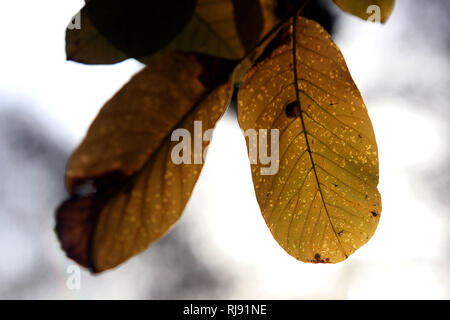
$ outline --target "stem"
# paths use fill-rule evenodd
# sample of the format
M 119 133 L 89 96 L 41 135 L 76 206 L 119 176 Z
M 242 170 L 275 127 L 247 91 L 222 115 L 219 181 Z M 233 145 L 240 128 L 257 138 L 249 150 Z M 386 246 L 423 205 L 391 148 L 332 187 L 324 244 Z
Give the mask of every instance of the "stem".
M 311 0 L 303 0 L 303 2 L 295 8 L 293 9 L 293 13 L 288 15 L 279 22 L 268 32 L 262 37 L 254 47 L 241 58 L 238 60 L 237 65 L 241 63 L 246 59 L 252 54 L 254 53 L 257 48 L 258 48 L 274 34 L 279 31 L 280 28 L 289 21 L 292 16 L 294 20 L 304 8 Z

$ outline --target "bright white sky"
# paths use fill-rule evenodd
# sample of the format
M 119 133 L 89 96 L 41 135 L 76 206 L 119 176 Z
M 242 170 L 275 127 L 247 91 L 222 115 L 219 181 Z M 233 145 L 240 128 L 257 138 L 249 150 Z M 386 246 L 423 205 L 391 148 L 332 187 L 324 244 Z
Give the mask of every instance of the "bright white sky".
M 232 290 L 222 294 L 224 298 L 450 298 L 448 242 L 449 208 L 440 203 L 424 176 L 430 168 L 443 165 L 448 151 L 448 119 L 432 112 L 425 106 L 415 105 L 409 97 L 396 94 L 395 89 L 420 73 L 422 81 L 448 81 L 448 61 L 444 53 L 429 60 L 429 49 L 399 41 L 410 12 L 403 1 L 399 1 L 396 10 L 386 26 L 370 25 L 347 15 L 342 15 L 335 38 L 364 97 L 375 129 L 380 155 L 380 189 L 383 199 L 383 211 L 379 228 L 372 240 L 345 262 L 337 265 L 313 265 L 300 263 L 285 253 L 273 239 L 262 218 L 254 196 L 244 141 L 234 120 L 228 113 L 218 124 L 203 173 L 181 221 L 188 220 L 198 228 L 190 235 L 197 239 L 199 256 L 231 272 L 236 281 Z M 22 111 L 47 124 L 50 132 L 73 147 L 78 143 L 103 103 L 142 66 L 132 60 L 113 66 L 87 66 L 65 61 L 64 44 L 64 29 L 71 17 L 82 5 L 84 1 L 36 0 L 17 0 L 0 2 L 0 108 L 23 105 Z M 142 290 L 132 272 L 145 271 L 137 259 L 104 276 L 94 278 L 83 272 L 83 278 L 89 286 L 74 296 L 62 287 L 50 291 L 43 289 L 42 295 L 52 297 L 115 298 L 120 297 L 139 298 Z M 68 262 L 55 244 L 56 268 L 65 268 Z M 20 264 L 20 256 L 12 255 L 1 263 Z M 395 91 L 388 94 L 383 93 L 387 87 Z

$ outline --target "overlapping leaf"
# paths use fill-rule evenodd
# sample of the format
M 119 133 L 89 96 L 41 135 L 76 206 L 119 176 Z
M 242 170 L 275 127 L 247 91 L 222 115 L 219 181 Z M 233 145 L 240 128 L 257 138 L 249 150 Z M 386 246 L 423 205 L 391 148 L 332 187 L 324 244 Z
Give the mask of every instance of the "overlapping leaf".
M 313 21 L 298 17 L 287 31 L 280 33 L 245 77 L 238 95 L 238 117 L 242 129 L 279 129 L 279 171 L 273 175 L 262 175 L 260 169 L 265 166 L 259 162 L 251 167 L 256 196 L 264 218 L 275 239 L 287 252 L 301 261 L 335 263 L 343 260 L 368 241 L 375 231 L 380 217 L 381 201 L 377 188 L 378 180 L 378 162 L 377 147 L 371 123 L 361 96 L 351 77 L 341 53 L 324 29 Z M 276 148 L 269 139 L 269 150 Z
M 81 11 L 81 29 L 66 30 L 66 53 L 69 60 L 90 64 L 106 64 L 119 62 L 131 57 L 147 63 L 151 60 L 152 55 L 163 48 L 188 52 L 198 52 L 235 60 L 243 56 L 245 52 L 252 49 L 259 39 L 264 28 L 269 24 L 262 20 L 269 16 L 261 6 L 259 0 L 248 0 L 242 1 L 222 0 L 145 1 L 103 0 L 96 0 L 88 3 Z
M 245 50 L 239 37 L 234 18 L 233 0 L 198 0 L 197 7 L 189 23 L 186 27 L 169 46 L 171 48 L 184 51 L 191 51 L 200 52 L 230 59 L 238 59 L 244 54 Z
M 367 20 L 375 13 L 379 10 L 380 16 L 380 22 L 386 22 L 393 10 L 395 4 L 395 0 L 333 0 L 341 9 L 362 19 Z
M 171 157 L 172 148 L 179 143 L 170 139 L 173 129 L 183 128 L 189 131 L 194 139 L 194 121 L 202 121 L 201 138 L 206 130 L 213 127 L 227 107 L 231 93 L 231 85 L 223 78 L 217 78 L 217 72 L 227 75 L 221 67 L 229 67 L 220 61 L 209 58 L 168 53 L 159 56 L 146 68 L 130 80 L 103 108 L 89 130 L 85 139 L 70 158 L 67 169 L 67 186 L 72 196 L 58 209 L 56 230 L 63 248 L 69 257 L 96 272 L 112 268 L 146 248 L 149 244 L 163 236 L 179 218 L 189 198 L 202 168 L 202 164 L 175 164 Z M 198 152 L 192 143 L 189 147 L 193 159 Z M 202 140 L 203 151 L 210 141 Z M 94 190 L 86 191 L 86 186 L 90 183 Z
M 381 200 L 378 190 L 378 158 L 376 142 L 365 105 L 340 52 L 324 29 L 314 22 L 298 17 L 275 38 L 267 36 L 262 44 L 261 38 L 306 2 L 267 0 L 196 0 L 156 2 L 152 1 L 92 0 L 81 11 L 82 29 L 67 31 L 67 54 L 69 59 L 86 63 L 115 63 L 133 56 L 149 65 L 120 90 L 103 108 L 90 128 L 86 137 L 70 158 L 66 174 L 66 183 L 71 196 L 58 208 L 56 231 L 63 247 L 69 257 L 97 273 L 112 268 L 139 252 L 166 233 L 179 218 L 189 198 L 202 168 L 202 163 L 175 164 L 171 156 L 177 142 L 172 142 L 170 136 L 174 129 L 183 128 L 195 138 L 196 133 L 202 138 L 206 130 L 213 127 L 226 108 L 231 92 L 230 72 L 238 63 L 203 55 L 162 52 L 159 56 L 154 54 L 164 48 L 170 51 L 198 52 L 234 60 L 245 57 L 234 71 L 233 81 L 239 82 L 245 74 L 238 98 L 238 116 L 243 130 L 278 129 L 280 136 L 279 144 L 269 140 L 269 153 L 280 147 L 279 170 L 268 176 L 260 160 L 251 167 L 257 199 L 267 224 L 274 237 L 287 252 L 301 261 L 319 263 L 335 263 L 345 259 L 370 239 L 377 227 L 381 210 Z M 382 23 L 387 19 L 394 5 L 394 0 L 361 1 L 333 0 L 344 10 L 365 19 L 369 17 L 370 5 L 380 6 Z M 188 146 L 192 160 L 200 158 L 209 141 L 202 141 L 202 150 L 197 150 L 194 143 Z M 194 121 L 201 121 L 203 125 L 199 133 L 194 128 Z
M 67 29 L 66 34 L 66 49 L 67 59 L 88 64 L 107 64 L 119 62 L 130 57 L 139 59 L 153 54 L 170 43 L 174 38 L 186 25 L 190 21 L 196 5 L 196 0 L 181 0 L 152 1 L 130 0 L 95 0 L 87 3 L 80 13 L 80 29 Z

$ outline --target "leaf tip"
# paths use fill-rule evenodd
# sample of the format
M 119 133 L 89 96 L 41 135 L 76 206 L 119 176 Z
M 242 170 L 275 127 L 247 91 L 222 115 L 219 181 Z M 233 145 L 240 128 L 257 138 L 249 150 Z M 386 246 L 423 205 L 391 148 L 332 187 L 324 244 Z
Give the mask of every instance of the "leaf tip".
M 92 196 L 84 197 L 72 196 L 58 207 L 56 211 L 56 224 L 54 230 L 67 257 L 73 260 L 82 266 L 93 270 L 94 268 L 90 254 L 91 238 L 95 221 L 91 211 L 92 200 Z

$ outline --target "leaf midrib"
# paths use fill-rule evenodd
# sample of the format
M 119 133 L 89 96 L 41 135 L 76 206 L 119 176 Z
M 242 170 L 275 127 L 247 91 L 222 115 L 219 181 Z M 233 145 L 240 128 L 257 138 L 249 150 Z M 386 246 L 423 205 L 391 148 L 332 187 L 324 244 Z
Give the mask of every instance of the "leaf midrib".
M 112 192 L 108 199 L 102 207 L 98 209 L 99 211 L 99 215 L 94 227 L 93 232 L 91 236 L 90 246 L 88 255 L 91 262 L 91 269 L 95 272 L 97 272 L 97 267 L 94 261 L 93 256 L 93 250 L 95 235 L 97 231 L 97 225 L 100 219 L 100 216 L 107 203 L 113 199 L 124 190 L 126 190 L 131 187 L 133 187 L 137 179 L 152 161 L 153 157 L 164 145 L 174 129 L 181 126 L 197 109 L 210 95 L 217 87 L 221 85 L 221 84 L 215 86 L 211 86 L 199 99 L 192 107 L 168 132 L 153 151 L 148 154 L 147 158 L 140 168 L 130 175 L 122 185 L 117 186 L 116 190 Z M 125 202 L 128 202 L 131 194 L 128 194 Z M 167 154 L 164 156 L 167 157 Z
M 305 139 L 307 151 L 309 155 L 312 167 L 317 185 L 325 212 L 334 234 L 345 257 L 348 258 L 348 256 L 338 236 L 331 219 L 323 194 L 320 182 L 318 176 L 310 145 L 306 127 L 305 124 L 303 113 L 300 102 L 300 96 L 299 94 L 300 90 L 298 86 L 297 58 L 296 41 L 296 23 L 297 15 L 292 16 L 293 21 L 292 26 L 292 56 L 293 64 L 294 82 L 296 98 L 299 115 L 303 129 L 303 132 Z

